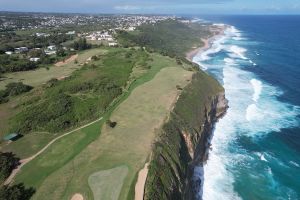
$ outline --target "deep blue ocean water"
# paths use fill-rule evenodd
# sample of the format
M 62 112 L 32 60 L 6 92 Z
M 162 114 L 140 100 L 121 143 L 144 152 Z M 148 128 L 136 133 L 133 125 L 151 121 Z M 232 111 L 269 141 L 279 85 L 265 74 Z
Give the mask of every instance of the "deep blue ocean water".
M 229 108 L 226 116 L 217 123 L 212 142 L 212 148 L 208 162 L 204 167 L 204 176 L 201 167 L 195 169 L 195 175 L 204 178 L 203 190 L 198 193 L 205 200 L 231 200 L 235 199 L 256 200 L 295 200 L 300 199 L 300 16 L 229 16 L 211 17 L 205 16 L 200 18 L 208 20 L 214 23 L 223 23 L 231 26 L 225 32 L 225 36 L 221 37 L 214 41 L 211 49 L 194 57 L 194 61 L 200 64 L 202 68 L 219 80 L 225 88 L 226 97 L 229 101 Z

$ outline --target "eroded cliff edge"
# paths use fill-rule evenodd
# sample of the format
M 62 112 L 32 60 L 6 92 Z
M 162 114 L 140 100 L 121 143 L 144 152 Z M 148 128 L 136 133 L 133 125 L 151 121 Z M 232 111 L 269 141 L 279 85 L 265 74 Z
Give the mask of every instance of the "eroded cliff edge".
M 191 181 L 194 166 L 205 162 L 207 158 L 210 140 L 216 121 L 225 114 L 228 106 L 223 87 L 214 79 L 204 72 L 200 71 L 194 74 L 192 80 L 183 90 L 168 118 L 159 132 L 156 140 L 153 146 L 153 150 L 150 162 L 148 175 L 145 186 L 144 199 L 148 200 L 177 199 L 195 199 L 195 191 L 199 184 Z

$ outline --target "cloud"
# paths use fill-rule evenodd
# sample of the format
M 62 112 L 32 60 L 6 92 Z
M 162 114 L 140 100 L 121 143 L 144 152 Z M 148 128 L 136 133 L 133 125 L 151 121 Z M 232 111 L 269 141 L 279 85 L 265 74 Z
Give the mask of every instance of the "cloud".
M 141 9 L 141 8 L 137 6 L 127 5 L 123 5 L 121 6 L 114 6 L 115 11 L 116 10 L 123 11 L 130 11 L 137 10 Z

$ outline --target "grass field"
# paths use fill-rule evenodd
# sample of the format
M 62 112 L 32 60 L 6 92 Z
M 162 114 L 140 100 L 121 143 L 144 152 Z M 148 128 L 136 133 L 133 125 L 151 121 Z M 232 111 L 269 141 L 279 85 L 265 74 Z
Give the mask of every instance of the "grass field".
M 45 83 L 52 78 L 58 78 L 66 76 L 69 76 L 72 72 L 81 67 L 73 62 L 69 62 L 71 63 L 66 64 L 62 67 L 50 66 L 48 71 L 46 68 L 40 68 L 35 70 L 19 72 L 9 73 L 4 74 L 3 77 L 5 78 L 1 78 L 0 85 L 0 90 L 5 88 L 5 84 L 6 85 L 11 82 L 16 82 L 21 81 L 25 84 L 30 85 L 35 87 L 44 83 Z M 96 48 L 96 49 L 87 50 L 83 52 L 79 53 L 77 60 L 78 60 L 78 63 L 82 63 L 86 62 L 87 59 L 94 55 L 103 54 L 107 51 L 103 49 Z
M 33 199 L 69 199 L 76 193 L 81 193 L 87 199 L 93 199 L 93 193 L 88 184 L 88 178 L 93 174 L 102 170 L 107 170 L 121 166 L 128 166 L 128 174 L 125 179 L 121 192 L 120 199 L 126 199 L 136 177 L 137 172 L 143 167 L 151 149 L 151 144 L 155 136 L 155 131 L 168 114 L 168 112 L 178 93 L 176 85 L 183 86 L 187 84 L 192 72 L 184 70 L 171 59 L 153 53 L 151 67 L 147 73 L 132 83 L 127 92 L 123 94 L 119 100 L 119 106 L 111 107 L 105 118 L 109 117 L 111 111 L 113 111 L 110 119 L 117 121 L 117 126 L 113 129 L 103 126 L 100 137 L 99 138 L 101 122 L 92 125 L 82 130 L 63 138 L 52 145 L 48 150 L 23 167 L 16 179 L 17 182 L 24 182 L 26 186 L 31 186 L 36 187 L 37 191 Z
M 124 180 L 125 179 L 128 172 L 128 170 L 127 166 L 120 166 L 115 168 L 107 170 L 103 170 L 95 173 L 89 176 L 88 181 L 90 187 L 91 187 L 93 194 L 95 200 L 98 199 L 103 199 L 118 200 L 118 198 L 120 194 Z
M 58 134 L 52 134 L 48 133 L 44 132 L 46 133 L 32 133 L 18 140 L 13 142 L 6 145 L 3 144 L 0 148 L 0 151 L 5 152 L 12 152 L 22 159 L 29 157 L 45 146 L 49 141 L 58 136 Z

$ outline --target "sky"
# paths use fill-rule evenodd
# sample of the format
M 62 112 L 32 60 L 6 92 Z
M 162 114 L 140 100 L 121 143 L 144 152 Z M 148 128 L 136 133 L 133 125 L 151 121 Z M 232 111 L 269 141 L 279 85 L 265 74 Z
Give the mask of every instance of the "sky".
M 18 11 L 41 12 L 60 12 L 83 13 L 121 13 L 144 14 L 300 14 L 300 0 L 0 0 L 0 11 Z

